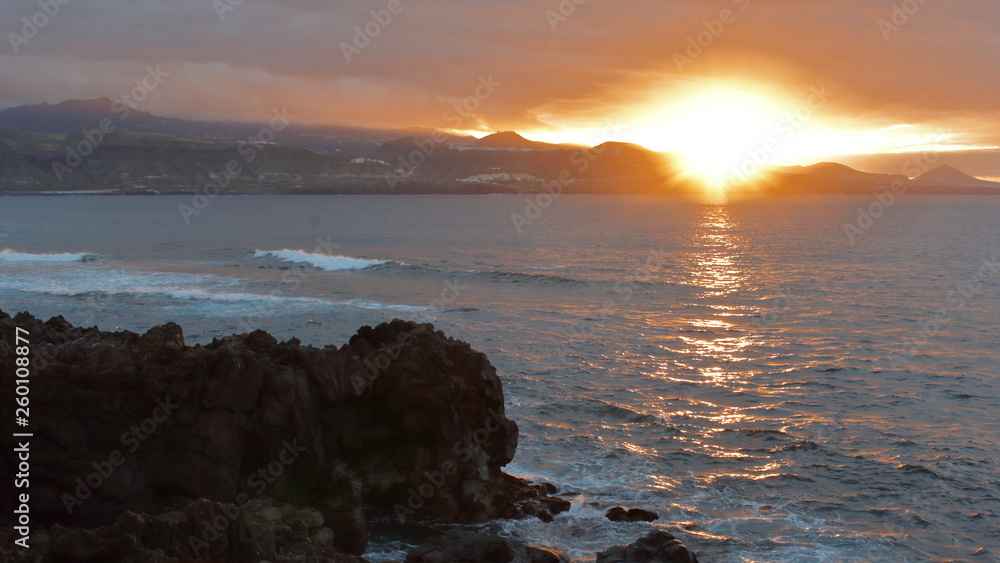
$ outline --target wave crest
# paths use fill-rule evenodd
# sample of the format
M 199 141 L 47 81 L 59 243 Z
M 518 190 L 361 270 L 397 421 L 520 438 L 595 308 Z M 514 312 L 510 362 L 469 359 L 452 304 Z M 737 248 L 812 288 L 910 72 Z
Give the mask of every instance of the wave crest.
M 17 252 L 8 248 L 0 250 L 0 262 L 78 262 L 92 260 L 95 256 L 88 253 L 77 253 L 41 254 Z
M 288 262 L 309 264 L 314 267 L 327 271 L 358 270 L 386 264 L 389 261 L 362 259 L 344 256 L 336 256 L 310 253 L 296 250 L 284 249 L 280 250 L 257 250 L 254 255 L 255 258 L 262 258 L 271 257 Z

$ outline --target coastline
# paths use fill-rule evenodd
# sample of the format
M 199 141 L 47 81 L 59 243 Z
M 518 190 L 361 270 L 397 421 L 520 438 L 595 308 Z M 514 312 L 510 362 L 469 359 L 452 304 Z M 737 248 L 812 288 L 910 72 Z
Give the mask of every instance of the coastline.
M 222 192 L 190 187 L 180 188 L 132 189 L 123 188 L 72 190 L 13 190 L 0 188 L 0 197 L 42 196 L 47 197 L 72 196 L 191 196 L 212 198 L 232 196 L 259 196 L 392 195 L 515 196 L 528 196 L 551 193 L 545 185 L 519 185 L 484 183 L 471 186 L 467 183 L 430 181 L 417 183 L 397 183 L 353 181 L 343 185 L 283 188 L 270 185 L 231 187 Z M 562 186 L 555 197 L 576 195 L 661 196 L 696 196 L 697 192 L 689 190 L 666 189 L 655 181 L 625 178 L 609 180 L 575 180 Z M 884 187 L 869 185 L 846 186 L 840 185 L 833 189 L 790 188 L 778 191 L 747 194 L 735 194 L 734 197 L 764 199 L 775 197 L 840 195 L 845 196 L 870 196 Z M 939 187 L 912 185 L 905 188 L 906 196 L 999 196 L 1000 189 L 968 187 Z
M 304 556 L 334 561 L 360 560 L 368 545 L 367 512 L 391 515 L 402 525 L 408 521 L 462 524 L 506 518 L 537 518 L 542 526 L 570 507 L 572 494 L 560 495 L 551 484 L 532 484 L 500 470 L 515 457 L 518 426 L 504 415 L 503 390 L 494 368 L 483 354 L 427 325 L 396 320 L 360 330 L 344 346 L 304 347 L 295 339 L 280 343 L 262 330 L 218 339 L 207 345 L 186 346 L 181 327 L 170 322 L 140 335 L 126 331 L 112 333 L 72 326 L 59 316 L 44 322 L 24 312 L 13 317 L 0 311 L 0 331 L 28 335 L 32 375 L 24 382 L 34 406 L 27 445 L 5 435 L 2 462 L 6 470 L 17 466 L 16 445 L 31 449 L 30 544 L 29 551 L 13 550 L 5 554 L 11 561 L 33 560 L 40 554 L 71 561 L 133 559 L 171 561 L 190 557 L 229 560 L 275 560 Z M 455 556 L 453 552 L 498 544 L 551 561 L 569 561 L 563 554 L 523 546 L 514 540 L 457 532 L 421 550 L 413 561 L 440 561 Z M 691 554 L 668 533 L 646 541 L 648 548 Z M 13 366 L 17 350 L 0 343 L 0 363 Z M 0 407 L 6 420 L 13 420 L 13 402 Z M 14 490 L 5 490 L 4 504 L 17 497 Z M 3 386 L 14 395 L 14 380 L 6 379 Z M 3 506 L 4 519 L 19 507 Z

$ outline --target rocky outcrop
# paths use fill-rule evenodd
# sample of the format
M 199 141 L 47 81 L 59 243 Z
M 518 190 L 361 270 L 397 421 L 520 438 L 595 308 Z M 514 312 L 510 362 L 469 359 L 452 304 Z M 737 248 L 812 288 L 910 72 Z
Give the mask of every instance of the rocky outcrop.
M 596 563 L 698 563 L 697 556 L 671 534 L 660 529 L 640 538 L 627 546 L 615 546 L 597 555 Z
M 517 426 L 505 416 L 502 386 L 488 359 L 465 343 L 445 336 L 430 325 L 396 320 L 374 328 L 364 327 L 342 347 L 304 347 L 295 339 L 280 343 L 263 331 L 229 337 L 204 345 L 186 346 L 181 328 L 172 322 L 141 334 L 74 327 L 58 316 L 44 323 L 24 312 L 13 318 L 0 311 L 0 366 L 15 366 L 14 326 L 28 331 L 32 358 L 30 382 L 31 517 L 34 530 L 53 524 L 86 527 L 142 521 L 152 529 L 164 528 L 164 506 L 179 499 L 198 499 L 245 508 L 265 494 L 287 503 L 312 507 L 333 534 L 332 545 L 346 553 L 361 554 L 367 542 L 363 503 L 391 512 L 398 518 L 437 518 L 465 522 L 533 514 L 543 518 L 568 507 L 568 502 L 547 498 L 552 490 L 503 475 L 500 469 L 512 459 L 517 443 Z M 0 473 L 11 476 L 16 465 L 12 433 L 1 435 Z M 12 513 L 12 480 L 0 484 L 1 519 Z M 0 403 L 2 420 L 14 420 L 14 401 Z M 14 379 L 6 376 L 0 383 L 4 397 L 14 396 Z
M 637 508 L 633 508 L 627 510 L 620 506 L 616 506 L 608 510 L 605 516 L 609 521 L 624 522 L 651 522 L 659 519 L 659 515 L 654 512 Z
M 493 534 L 480 534 L 459 530 L 453 530 L 443 535 L 430 539 L 409 551 L 404 563 L 453 563 L 460 562 L 493 563 L 570 563 L 570 559 L 564 554 L 544 548 L 529 546 L 516 540 L 504 538 Z
M 123 561 L 169 563 L 192 561 L 257 561 L 288 562 L 308 560 L 347 563 L 364 561 L 353 556 L 344 554 L 334 548 L 335 533 L 323 525 L 323 517 L 314 509 L 294 507 L 265 498 L 255 500 L 248 507 L 205 500 L 190 501 L 156 515 L 139 514 L 129 511 L 122 513 L 114 523 L 94 529 L 64 527 L 59 524 L 33 534 L 30 554 L 13 550 L 6 554 L 0 547 L 0 559 L 13 562 L 46 561 L 97 562 Z M 5 548 L 11 545 L 8 529 L 0 533 Z
M 545 522 L 552 522 L 555 515 L 567 511 L 571 508 L 571 501 L 551 496 L 557 493 L 556 487 L 549 483 L 533 484 L 525 480 L 504 474 L 504 479 L 509 498 L 513 499 L 517 514 L 536 517 Z

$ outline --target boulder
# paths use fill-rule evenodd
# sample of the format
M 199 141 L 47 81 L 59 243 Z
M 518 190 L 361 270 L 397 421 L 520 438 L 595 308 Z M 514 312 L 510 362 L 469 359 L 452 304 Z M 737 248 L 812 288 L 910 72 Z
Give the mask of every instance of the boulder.
M 615 546 L 597 554 L 596 563 L 698 563 L 697 556 L 671 534 L 660 529 L 640 538 L 627 546 Z
M 605 517 L 609 520 L 617 522 L 637 522 L 642 521 L 647 522 L 651 522 L 659 519 L 659 515 L 654 512 L 637 508 L 633 508 L 627 510 L 620 506 L 616 506 L 608 510 Z

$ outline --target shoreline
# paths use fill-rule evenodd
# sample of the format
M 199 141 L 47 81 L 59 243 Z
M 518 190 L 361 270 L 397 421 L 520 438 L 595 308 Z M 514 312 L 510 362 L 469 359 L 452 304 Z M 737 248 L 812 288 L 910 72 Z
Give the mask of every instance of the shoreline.
M 294 555 L 333 561 L 360 561 L 369 544 L 366 511 L 391 515 L 401 523 L 473 523 L 504 519 L 536 518 L 544 526 L 570 507 L 574 494 L 560 494 L 550 483 L 533 484 L 501 472 L 516 454 L 518 425 L 505 417 L 502 384 L 485 355 L 429 326 L 398 320 L 360 329 L 344 346 L 304 347 L 295 338 L 282 342 L 259 330 L 188 347 L 180 326 L 169 322 L 142 334 L 75 327 L 58 316 L 44 322 L 24 312 L 12 317 L 0 311 L 0 328 L 4 334 L 24 334 L 21 348 L 0 344 L 0 365 L 15 365 L 17 351 L 32 360 L 23 381 L 4 380 L 5 391 L 28 397 L 34 407 L 24 429 L 31 437 L 0 437 L 5 446 L 0 463 L 17 468 L 16 446 L 30 452 L 31 497 L 10 507 L 17 483 L 6 482 L 1 520 L 23 508 L 26 550 L 0 551 L 13 561 L 31 561 L 40 554 L 72 561 L 124 559 L 171 561 L 208 555 L 212 559 L 285 561 Z M 406 561 L 445 561 L 459 551 L 506 548 L 548 561 L 568 561 L 567 556 L 493 535 L 455 533 L 418 546 L 422 554 Z M 410 335 L 390 363 L 371 374 L 370 361 L 398 341 L 399 334 Z M 646 541 L 651 549 L 669 549 L 698 559 L 672 536 L 664 533 Z M 0 411 L 6 420 L 14 420 L 14 402 L 5 402 Z

